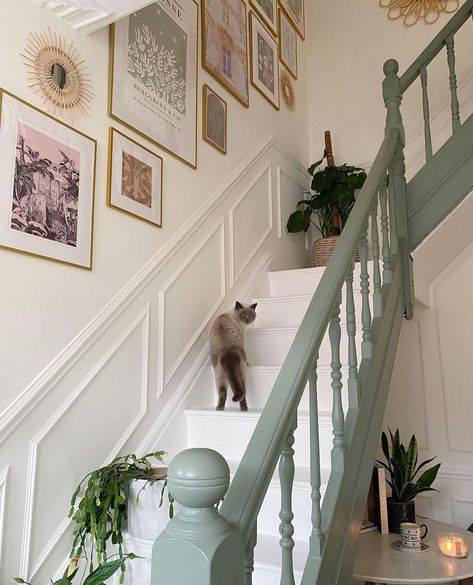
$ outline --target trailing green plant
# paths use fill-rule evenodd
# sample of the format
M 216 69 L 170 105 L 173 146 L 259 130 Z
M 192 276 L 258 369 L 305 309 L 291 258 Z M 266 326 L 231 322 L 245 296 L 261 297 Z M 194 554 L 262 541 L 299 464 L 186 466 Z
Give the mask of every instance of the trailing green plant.
M 139 458 L 133 454 L 117 457 L 111 463 L 89 473 L 78 485 L 72 496 L 68 515 L 73 521 L 73 541 L 69 557 L 69 562 L 63 577 L 57 581 L 50 580 L 50 585 L 71 585 L 79 570 L 79 566 L 84 566 L 79 584 L 84 585 L 101 585 L 118 570 L 121 572 L 120 583 L 124 582 L 126 561 L 138 558 L 133 552 L 124 553 L 122 547 L 123 542 L 122 527 L 127 517 L 127 486 L 131 480 L 145 480 L 144 484 L 137 496 L 137 502 L 142 490 L 163 478 L 156 476 L 152 467 L 152 460 L 163 463 L 164 451 L 156 451 Z M 158 506 L 163 506 L 166 493 L 169 501 L 169 518 L 174 517 L 173 498 L 166 489 L 168 480 L 164 479 Z M 116 545 L 117 554 L 107 556 L 107 545 Z M 32 585 L 20 578 L 15 578 L 16 583 Z
M 407 450 L 400 440 L 399 429 L 394 434 L 389 430 L 391 444 L 390 448 L 387 436 L 383 431 L 381 439 L 382 449 L 387 462 L 377 460 L 388 472 L 390 477 L 387 482 L 391 488 L 393 501 L 403 503 L 412 501 L 418 494 L 428 491 L 438 491 L 431 487 L 436 477 L 441 464 L 439 463 L 425 470 L 419 475 L 420 471 L 435 459 L 435 457 L 426 460 L 419 464 L 418 461 L 418 449 L 415 435 L 412 435 Z
M 325 151 L 323 158 L 310 166 L 308 171 L 311 176 L 311 186 L 312 194 L 310 198 L 302 200 L 297 203 L 297 209 L 290 216 L 287 223 L 287 230 L 293 233 L 307 231 L 312 223 L 323 237 L 339 235 L 345 225 L 355 201 L 355 191 L 362 188 L 366 179 L 366 172 L 361 168 L 344 164 L 340 166 L 326 166 L 324 170 L 316 171 L 327 155 Z M 315 223 L 311 218 L 313 213 L 319 221 Z

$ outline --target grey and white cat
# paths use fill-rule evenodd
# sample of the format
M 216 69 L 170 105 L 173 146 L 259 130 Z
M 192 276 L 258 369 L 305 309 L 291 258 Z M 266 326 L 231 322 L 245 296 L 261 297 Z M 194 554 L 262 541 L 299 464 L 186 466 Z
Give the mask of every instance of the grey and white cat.
M 248 410 L 246 399 L 246 370 L 248 364 L 244 346 L 245 332 L 246 327 L 256 319 L 256 303 L 251 305 L 245 305 L 237 301 L 233 309 L 216 317 L 211 326 L 210 333 L 210 350 L 218 396 L 217 410 L 224 410 L 227 396 L 227 389 L 229 385 L 233 393 L 233 402 L 240 402 L 240 410 Z

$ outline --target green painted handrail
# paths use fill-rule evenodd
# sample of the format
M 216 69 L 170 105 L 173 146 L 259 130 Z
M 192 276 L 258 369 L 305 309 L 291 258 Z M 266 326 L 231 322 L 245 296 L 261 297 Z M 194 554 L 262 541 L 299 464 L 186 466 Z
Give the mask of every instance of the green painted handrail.
M 455 34 L 472 15 L 473 11 L 473 0 L 467 0 L 449 21 L 434 38 L 419 56 L 405 72 L 400 78 L 400 84 L 401 92 L 404 93 L 407 89 L 420 75 L 421 69 L 429 64 L 444 47 L 449 35 Z
M 379 187 L 392 161 L 399 142 L 400 129 L 389 128 L 359 196 L 331 259 L 326 268 L 285 361 L 233 480 L 221 508 L 221 514 L 243 537 L 243 541 L 247 542 L 291 427 L 300 400 L 331 317 L 333 309 L 343 285 L 364 227 L 370 215 Z

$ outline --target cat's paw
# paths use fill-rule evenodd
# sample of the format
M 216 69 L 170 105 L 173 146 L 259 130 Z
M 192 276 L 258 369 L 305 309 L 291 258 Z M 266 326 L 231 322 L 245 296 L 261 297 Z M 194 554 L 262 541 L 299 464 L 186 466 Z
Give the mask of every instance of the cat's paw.
M 225 406 L 217 405 L 215 408 L 216 411 L 223 411 L 225 410 Z

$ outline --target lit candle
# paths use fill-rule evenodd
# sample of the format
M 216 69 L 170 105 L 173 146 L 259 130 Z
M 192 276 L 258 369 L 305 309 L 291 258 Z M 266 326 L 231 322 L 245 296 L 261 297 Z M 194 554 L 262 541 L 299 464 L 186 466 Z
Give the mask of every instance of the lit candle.
M 462 535 L 454 533 L 443 533 L 438 535 L 438 546 L 441 553 L 447 556 L 452 557 L 459 558 L 463 558 L 467 557 L 468 551 L 468 545 L 466 539 Z

